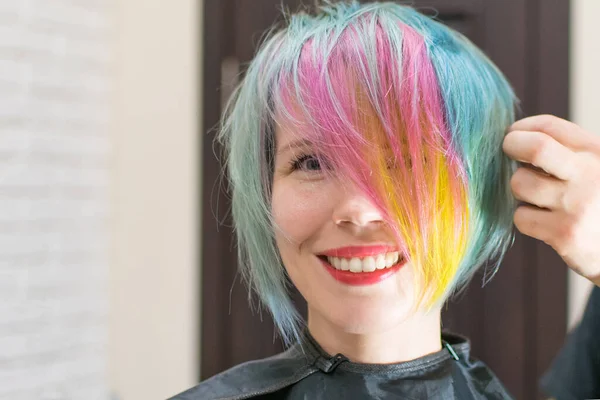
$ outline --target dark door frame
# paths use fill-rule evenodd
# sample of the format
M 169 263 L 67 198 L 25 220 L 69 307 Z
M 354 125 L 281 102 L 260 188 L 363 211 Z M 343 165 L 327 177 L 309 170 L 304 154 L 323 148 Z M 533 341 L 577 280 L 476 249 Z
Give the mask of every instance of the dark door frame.
M 199 227 L 201 236 L 200 325 L 201 339 L 198 356 L 201 361 L 201 379 L 206 378 L 229 367 L 241 359 L 261 354 L 265 356 L 280 350 L 282 344 L 272 341 L 273 326 L 268 317 L 258 324 L 248 311 L 244 316 L 229 315 L 232 296 L 245 296 L 236 277 L 236 259 L 228 210 L 228 198 L 221 186 L 222 165 L 215 155 L 220 153 L 213 142 L 221 111 L 222 60 L 233 55 L 241 56 L 241 62 L 251 59 L 252 51 L 249 47 L 240 48 L 235 38 L 250 20 L 248 16 L 268 22 L 273 20 L 273 10 L 260 10 L 257 0 L 203 0 L 202 75 L 199 90 L 202 96 L 200 185 L 202 189 L 202 201 Z M 474 354 L 493 367 L 499 376 L 506 376 L 505 382 L 517 398 L 538 398 L 536 382 L 564 340 L 566 326 L 567 270 L 562 261 L 551 248 L 540 242 L 518 235 L 514 246 L 509 253 L 498 276 L 483 290 L 476 287 L 468 289 L 471 301 L 452 305 L 454 311 L 444 320 L 447 326 L 460 328 L 472 337 Z M 474 38 L 508 76 L 522 101 L 523 115 L 547 113 L 569 118 L 569 23 L 570 5 L 568 0 L 456 0 L 454 8 L 443 1 L 420 2 L 434 5 L 439 11 L 458 21 L 474 13 L 483 13 L 484 25 L 475 26 L 482 36 Z M 250 332 L 268 339 L 257 343 L 252 353 L 245 353 Z M 501 27 L 507 20 L 501 16 L 510 10 L 514 27 L 508 30 Z M 525 43 L 517 49 L 512 45 L 522 39 Z M 506 298 L 517 298 L 511 304 Z M 511 359 L 504 356 L 507 352 L 512 354 Z M 238 288 L 233 292 L 234 281 Z M 256 44 L 258 34 L 252 40 Z M 248 331 L 239 329 L 248 326 Z M 234 350 L 235 342 L 240 346 Z

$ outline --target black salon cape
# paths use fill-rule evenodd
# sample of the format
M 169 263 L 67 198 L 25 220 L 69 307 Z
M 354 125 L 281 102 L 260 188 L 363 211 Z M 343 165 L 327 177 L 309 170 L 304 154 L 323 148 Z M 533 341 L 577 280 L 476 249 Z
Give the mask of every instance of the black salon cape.
M 599 399 L 600 395 L 600 287 L 595 286 L 591 294 L 585 312 L 580 324 L 570 333 L 563 347 L 553 362 L 551 368 L 541 381 L 542 390 L 551 397 L 562 400 Z
M 439 400 L 458 399 L 462 400 L 479 399 L 513 399 L 492 372 L 484 364 L 469 357 L 470 345 L 466 339 L 457 335 L 444 333 L 442 337 L 445 347 L 440 351 L 411 361 L 394 364 L 361 364 L 350 362 L 342 355 L 330 356 L 307 334 L 302 346 L 296 344 L 283 353 L 265 359 L 244 363 L 210 378 L 196 386 L 171 398 L 171 400 L 260 399 L 264 400 L 287 399 L 293 400 L 342 399 L 376 399 Z

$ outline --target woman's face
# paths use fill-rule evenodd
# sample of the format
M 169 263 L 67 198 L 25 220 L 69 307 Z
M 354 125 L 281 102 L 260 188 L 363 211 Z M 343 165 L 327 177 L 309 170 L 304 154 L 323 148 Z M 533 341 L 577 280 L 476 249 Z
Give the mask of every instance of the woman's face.
M 325 174 L 314 155 L 314 149 L 297 129 L 283 123 L 276 128 L 276 150 L 272 194 L 272 211 L 274 216 L 276 241 L 284 264 L 289 276 L 308 303 L 309 318 L 319 317 L 350 333 L 361 333 L 378 332 L 396 326 L 409 318 L 413 313 L 415 281 L 411 264 L 399 259 L 393 234 L 376 207 L 358 190 L 334 174 Z

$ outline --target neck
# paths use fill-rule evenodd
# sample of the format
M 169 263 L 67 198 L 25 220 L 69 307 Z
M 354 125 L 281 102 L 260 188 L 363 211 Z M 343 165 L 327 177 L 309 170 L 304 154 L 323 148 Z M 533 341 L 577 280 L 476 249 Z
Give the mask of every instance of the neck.
M 413 360 L 441 350 L 441 329 L 440 310 L 432 311 L 428 314 L 416 314 L 400 324 L 383 331 L 358 333 L 350 332 L 328 321 L 316 312 L 312 312 L 309 308 L 308 317 L 308 328 L 310 333 L 323 349 L 330 355 L 341 353 L 353 362 L 372 364 L 389 364 Z

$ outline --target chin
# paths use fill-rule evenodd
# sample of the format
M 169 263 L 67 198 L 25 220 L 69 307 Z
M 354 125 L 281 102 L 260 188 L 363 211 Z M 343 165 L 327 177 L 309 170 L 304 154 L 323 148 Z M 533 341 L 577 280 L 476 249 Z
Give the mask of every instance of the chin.
M 383 303 L 365 304 L 365 299 L 361 300 L 349 301 L 340 303 L 336 306 L 324 311 L 324 315 L 334 324 L 349 333 L 356 334 L 362 334 L 383 332 L 396 327 L 411 318 L 414 314 L 411 308 L 411 304 L 396 304 L 393 306 Z

